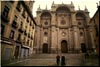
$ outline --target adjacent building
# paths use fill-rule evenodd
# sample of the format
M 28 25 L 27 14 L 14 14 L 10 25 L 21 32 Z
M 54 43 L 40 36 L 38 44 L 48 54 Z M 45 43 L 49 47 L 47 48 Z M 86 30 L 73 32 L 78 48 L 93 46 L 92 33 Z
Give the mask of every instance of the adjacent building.
M 92 36 L 91 38 L 93 43 L 91 44 L 94 45 L 94 47 L 93 50 L 95 50 L 96 54 L 99 55 L 99 8 L 100 8 L 99 6 L 97 7 L 98 8 L 94 15 L 91 19 L 89 23 L 90 25 L 89 25 L 89 30 L 90 30 Z M 100 4 L 99 4 L 100 5 Z
M 9 60 L 17 59 L 21 58 L 25 58 L 29 56 L 33 53 L 34 37 L 34 35 L 36 23 L 33 17 L 32 12 L 33 5 L 34 1 L 1 1 L 1 10 L 2 8 L 1 13 L 1 57 L 2 61 Z
M 90 33 L 91 33 L 88 29 L 90 18 L 88 9 L 85 6 L 84 10 L 81 10 L 79 7 L 79 10 L 75 10 L 74 7 L 74 5 L 72 1 L 70 4 L 63 4 L 65 3 L 60 4 L 56 4 L 53 2 L 50 10 L 47 9 L 47 6 L 45 9 L 41 9 L 39 5 L 39 8 L 37 10 L 37 14 L 36 21 L 37 23 L 35 35 L 35 44 L 34 48 L 36 49 L 36 53 L 79 53 L 83 52 L 83 53 L 92 51 L 89 49 L 93 49 L 93 44 L 92 46 L 90 45 L 94 43 L 93 42 L 91 39 L 91 37 L 92 37 Z

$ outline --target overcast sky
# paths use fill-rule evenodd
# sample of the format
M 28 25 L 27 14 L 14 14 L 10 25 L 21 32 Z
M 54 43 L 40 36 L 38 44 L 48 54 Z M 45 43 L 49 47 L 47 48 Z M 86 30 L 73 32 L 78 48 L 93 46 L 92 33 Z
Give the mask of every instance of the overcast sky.
M 37 9 L 39 6 L 39 4 L 41 9 L 45 9 L 45 8 L 47 4 L 47 9 L 51 9 L 52 2 L 54 1 L 55 4 L 62 4 L 62 2 L 65 4 L 70 4 L 71 2 L 72 1 L 75 7 L 75 10 L 78 10 L 78 6 L 80 6 L 80 9 L 83 10 L 84 10 L 85 6 L 85 4 L 87 8 L 90 13 L 90 15 L 89 13 L 90 17 L 94 17 L 93 16 L 97 9 L 97 4 L 95 3 L 99 3 L 100 0 L 33 0 L 35 1 L 33 7 L 33 12 L 32 13 L 34 17 L 36 17 L 36 13 Z

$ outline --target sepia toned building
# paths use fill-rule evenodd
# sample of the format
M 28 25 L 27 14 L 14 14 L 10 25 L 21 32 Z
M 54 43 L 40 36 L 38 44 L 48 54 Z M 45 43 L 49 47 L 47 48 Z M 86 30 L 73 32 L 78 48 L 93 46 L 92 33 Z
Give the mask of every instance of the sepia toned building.
M 34 1 L 1 1 L 1 57 L 2 61 L 9 60 L 17 59 L 21 58 L 25 58 L 29 56 L 33 53 L 34 37 L 34 35 L 36 23 L 33 17 L 32 12 L 33 5 Z
M 91 39 L 93 43 L 91 45 L 95 46 L 94 47 L 93 50 L 95 51 L 98 56 L 99 54 L 99 9 L 100 7 L 98 6 L 96 7 L 98 8 L 94 15 L 89 22 L 90 26 L 89 24 L 89 30 L 91 34 L 92 38 Z M 99 5 L 100 5 L 100 4 L 99 3 Z
M 36 19 L 37 25 L 35 35 L 35 44 L 34 48 L 36 49 L 36 53 L 79 53 L 83 52 L 83 53 L 91 51 L 90 49 L 93 49 L 93 45 L 91 47 L 91 43 L 92 45 L 93 43 L 91 39 L 90 38 L 92 37 L 89 30 L 88 29 L 90 18 L 88 8 L 87 10 L 86 6 L 84 10 L 80 10 L 80 7 L 79 10 L 75 10 L 74 8 L 75 8 L 73 3 L 72 2 L 69 4 L 63 4 L 65 3 L 60 4 L 56 4 L 53 2 L 50 10 L 47 9 L 47 6 L 45 9 L 41 9 L 39 5 L 39 8 L 37 10 L 37 15 Z

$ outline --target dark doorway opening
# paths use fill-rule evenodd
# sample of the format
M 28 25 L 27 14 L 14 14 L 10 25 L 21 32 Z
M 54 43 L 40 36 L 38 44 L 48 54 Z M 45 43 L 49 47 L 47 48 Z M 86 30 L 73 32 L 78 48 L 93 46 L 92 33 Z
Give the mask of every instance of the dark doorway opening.
M 87 52 L 85 43 L 81 43 L 81 47 L 82 53 L 86 53 Z
M 15 59 L 17 59 L 19 54 L 19 46 L 16 46 L 15 53 Z
M 42 47 L 43 53 L 48 53 L 48 44 L 44 43 L 46 44 L 43 44 L 43 49 Z
M 64 53 L 68 53 L 68 48 L 66 39 L 65 41 L 64 39 L 61 43 L 61 52 Z

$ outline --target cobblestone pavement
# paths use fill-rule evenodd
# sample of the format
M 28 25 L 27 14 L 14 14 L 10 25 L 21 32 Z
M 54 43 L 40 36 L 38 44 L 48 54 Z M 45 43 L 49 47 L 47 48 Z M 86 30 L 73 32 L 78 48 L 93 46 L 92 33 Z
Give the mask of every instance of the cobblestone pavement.
M 54 58 L 29 58 L 31 59 L 27 59 L 14 62 L 4 65 L 5 66 L 57 66 L 56 63 L 56 59 Z M 83 58 L 66 58 L 66 65 L 64 66 L 99 66 L 99 60 L 96 56 L 96 59 L 95 57 L 93 58 L 88 57 L 86 58 L 81 59 Z

